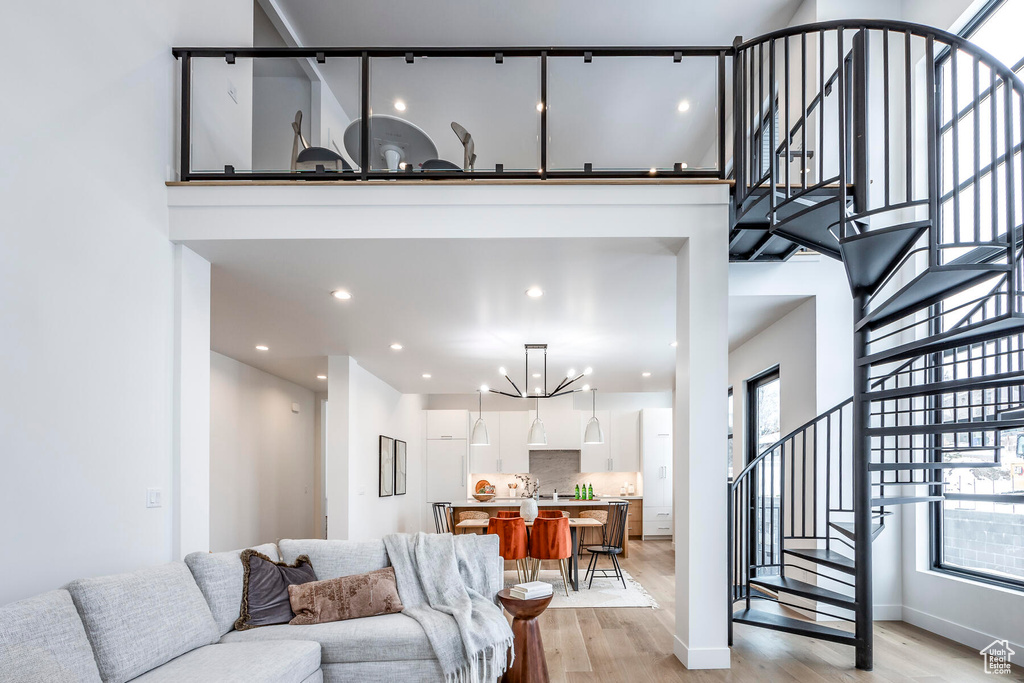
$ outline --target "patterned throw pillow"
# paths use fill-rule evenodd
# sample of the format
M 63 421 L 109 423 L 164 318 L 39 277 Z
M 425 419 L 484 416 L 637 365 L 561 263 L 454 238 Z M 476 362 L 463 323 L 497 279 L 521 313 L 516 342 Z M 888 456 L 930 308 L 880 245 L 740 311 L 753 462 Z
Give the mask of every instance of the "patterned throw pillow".
M 347 576 L 288 587 L 291 608 L 296 615 L 289 623 L 293 625 L 307 625 L 402 612 L 403 606 L 398 594 L 394 567 L 386 567 L 369 573 Z
M 240 553 L 243 566 L 243 588 L 240 615 L 234 626 L 236 630 L 245 630 L 267 625 L 288 623 L 294 616 L 289 601 L 288 589 L 291 585 L 315 582 L 317 578 L 306 554 L 299 556 L 293 565 L 274 561 L 255 550 L 250 549 Z

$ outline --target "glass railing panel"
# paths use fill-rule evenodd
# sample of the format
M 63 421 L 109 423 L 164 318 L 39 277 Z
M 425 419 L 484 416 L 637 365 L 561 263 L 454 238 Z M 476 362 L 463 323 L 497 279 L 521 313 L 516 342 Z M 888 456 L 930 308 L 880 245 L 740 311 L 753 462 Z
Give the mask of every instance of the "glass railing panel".
M 716 171 L 718 164 L 718 61 L 717 57 L 685 56 L 677 63 L 670 57 L 610 57 L 594 56 L 589 64 L 581 57 L 553 57 L 548 59 L 548 165 L 550 171 L 583 171 L 589 163 L 594 171 L 619 171 L 670 170 L 677 164 L 688 170 Z
M 319 165 L 329 174 L 357 167 L 344 148 L 345 129 L 359 118 L 360 77 L 360 58 L 331 58 L 320 64 L 315 58 L 237 57 L 231 65 L 223 58 L 192 58 L 191 128 L 190 147 L 192 173 L 224 173 L 227 165 L 237 174 L 265 173 L 290 174 L 316 173 Z
M 411 172 L 474 170 L 478 172 L 493 172 L 499 164 L 505 172 L 537 172 L 540 165 L 540 59 L 535 57 L 504 57 L 500 64 L 493 58 L 459 57 L 417 57 L 409 64 L 404 57 L 376 57 L 370 59 L 370 170 L 402 172 L 411 166 Z M 462 141 L 469 134 L 476 160 L 466 158 L 466 147 Z

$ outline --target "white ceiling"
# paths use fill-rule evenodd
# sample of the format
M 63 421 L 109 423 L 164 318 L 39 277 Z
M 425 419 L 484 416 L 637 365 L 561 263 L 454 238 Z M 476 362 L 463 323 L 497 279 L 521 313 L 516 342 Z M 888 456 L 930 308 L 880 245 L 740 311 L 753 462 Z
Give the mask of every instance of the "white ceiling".
M 185 243 L 212 263 L 211 344 L 213 350 L 316 391 L 327 389 L 315 376 L 326 373 L 328 355 L 348 355 L 396 389 L 407 393 L 470 394 L 483 382 L 497 389 L 503 383 L 496 370 L 503 365 L 522 387 L 523 343 L 549 343 L 549 383 L 553 385 L 568 368 L 594 367 L 589 381 L 599 390 L 621 392 L 672 390 L 676 359 L 674 354 L 676 256 L 680 243 L 669 239 L 597 239 L 441 240 L 264 240 L 198 241 Z M 806 301 L 802 296 L 732 296 L 729 313 L 730 351 Z M 530 299 L 524 291 L 535 284 L 545 289 L 542 299 Z M 353 293 L 350 301 L 337 301 L 330 292 L 343 288 Z M 405 347 L 396 353 L 389 346 L 396 341 Z M 269 352 L 256 351 L 257 343 L 270 346 Z
M 393 240 L 201 241 L 187 244 L 212 263 L 212 349 L 314 390 L 326 388 L 315 376 L 326 372 L 328 355 L 351 355 L 368 370 L 404 393 L 470 393 L 482 383 L 499 386 L 498 366 L 506 366 L 518 383 L 523 372 L 523 343 L 549 343 L 549 379 L 552 386 L 568 368 L 594 367 L 591 383 L 602 391 L 669 391 L 674 384 L 675 277 L 677 243 L 651 239 L 439 240 Z M 329 294 L 340 287 L 350 290 L 354 298 L 344 303 Z M 526 297 L 525 290 L 537 284 L 546 292 L 540 300 Z M 405 347 L 397 353 L 388 347 L 396 341 Z M 271 347 L 267 353 L 254 350 L 257 343 Z
M 802 296 L 730 296 L 728 317 L 729 325 L 729 351 L 736 349 L 811 298 Z

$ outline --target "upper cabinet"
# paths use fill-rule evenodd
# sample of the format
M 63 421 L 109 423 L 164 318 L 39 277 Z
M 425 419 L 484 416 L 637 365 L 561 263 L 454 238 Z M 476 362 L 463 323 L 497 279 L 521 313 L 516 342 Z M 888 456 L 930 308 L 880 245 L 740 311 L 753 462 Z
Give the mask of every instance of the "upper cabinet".
M 528 430 L 531 423 L 529 413 L 525 411 L 502 411 L 499 415 L 500 434 L 499 439 L 500 448 L 499 455 L 498 472 L 507 473 L 525 473 L 529 471 L 529 448 L 526 444 Z M 492 444 L 495 436 L 491 435 Z
M 426 425 L 427 439 L 468 439 L 469 419 L 468 410 L 428 410 L 426 414 Z
M 579 412 L 571 409 L 554 408 L 547 404 L 542 404 L 540 416 L 545 428 L 547 439 L 547 446 L 529 446 L 529 450 L 580 450 L 582 443 L 582 433 L 580 429 L 580 423 Z M 529 413 L 529 421 L 531 426 L 538 413 L 532 409 Z
M 610 441 L 610 455 L 612 471 L 621 472 L 635 472 L 640 470 L 640 411 L 612 411 L 609 422 L 605 423 L 602 417 L 602 425 L 607 424 L 605 435 L 606 441 Z
M 602 444 L 590 444 L 582 443 L 585 433 L 586 425 L 594 414 L 590 411 L 578 411 L 579 431 L 581 446 L 581 463 L 580 468 L 582 473 L 613 471 L 612 456 L 612 449 L 610 441 L 611 432 L 610 417 L 609 411 L 597 411 L 596 416 L 601 424 L 604 440 Z
M 500 438 L 501 430 L 500 417 L 501 413 L 495 412 L 483 412 L 482 416 L 487 428 L 489 445 L 469 445 L 470 471 L 474 473 L 489 473 L 502 472 L 500 460 L 501 456 L 500 447 L 501 442 Z M 474 412 L 469 415 L 470 424 L 474 426 L 480 414 Z

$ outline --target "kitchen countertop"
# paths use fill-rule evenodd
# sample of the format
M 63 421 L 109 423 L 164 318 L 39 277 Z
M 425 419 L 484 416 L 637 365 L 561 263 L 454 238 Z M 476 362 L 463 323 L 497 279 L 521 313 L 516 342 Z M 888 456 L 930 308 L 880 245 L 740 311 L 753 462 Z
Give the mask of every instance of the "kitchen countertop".
M 572 498 L 561 498 L 557 500 L 547 499 L 541 499 L 537 501 L 539 507 L 560 507 L 599 505 L 619 501 L 643 498 L 635 495 L 634 497 L 619 497 L 601 498 L 593 500 L 576 500 Z M 452 507 L 514 507 L 521 504 L 524 498 L 495 498 L 485 502 L 481 502 L 473 499 L 461 502 L 453 502 Z

